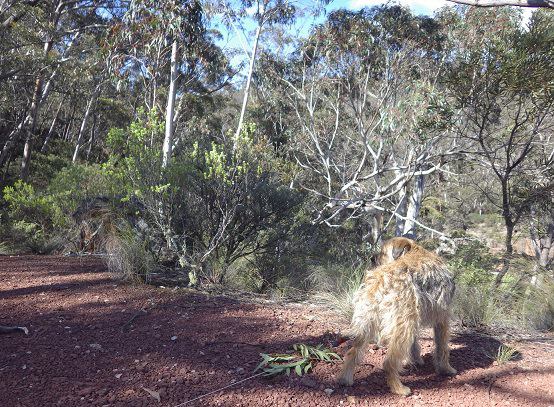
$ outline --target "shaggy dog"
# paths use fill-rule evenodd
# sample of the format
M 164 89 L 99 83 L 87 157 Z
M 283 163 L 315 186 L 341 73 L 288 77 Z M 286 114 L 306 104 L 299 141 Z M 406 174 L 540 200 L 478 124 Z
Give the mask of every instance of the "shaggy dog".
M 406 396 L 411 394 L 411 389 L 401 383 L 399 373 L 404 362 L 423 365 L 418 342 L 418 331 L 425 326 L 432 326 L 434 330 L 435 353 L 434 357 L 436 373 L 455 376 L 456 370 L 450 366 L 448 344 L 450 307 L 455 288 L 453 279 L 441 258 L 406 238 L 393 238 L 385 243 L 378 258 L 379 267 L 367 272 L 364 279 L 353 300 L 354 310 L 351 327 L 354 338 L 353 345 L 344 358 L 344 365 L 338 380 L 341 384 L 352 385 L 354 369 L 362 356 L 365 347 L 369 342 L 388 347 L 383 366 L 389 387 L 393 393 Z

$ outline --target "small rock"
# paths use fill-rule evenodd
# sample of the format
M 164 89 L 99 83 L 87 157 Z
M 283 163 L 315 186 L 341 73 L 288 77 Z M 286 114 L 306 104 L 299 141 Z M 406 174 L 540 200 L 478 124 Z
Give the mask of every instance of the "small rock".
M 241 374 L 244 373 L 244 368 L 240 367 L 237 367 L 239 368 L 235 368 L 237 369 L 235 370 L 237 374 Z
M 178 337 L 176 336 L 172 336 L 171 339 L 171 341 L 176 341 Z
M 85 387 L 77 392 L 78 395 L 82 397 L 86 396 L 90 394 L 94 391 L 94 388 L 92 387 Z
M 346 397 L 347 402 L 351 404 L 355 404 L 356 402 L 356 398 L 357 397 L 353 396 L 350 395 Z
M 95 350 L 102 351 L 103 349 L 101 345 L 97 343 L 93 343 L 89 344 L 89 347 Z
M 114 376 L 118 379 L 119 379 L 123 376 L 121 375 L 123 374 L 119 373 Z
M 334 389 L 329 388 L 325 388 L 327 389 L 324 389 L 324 391 L 329 397 L 334 391 Z

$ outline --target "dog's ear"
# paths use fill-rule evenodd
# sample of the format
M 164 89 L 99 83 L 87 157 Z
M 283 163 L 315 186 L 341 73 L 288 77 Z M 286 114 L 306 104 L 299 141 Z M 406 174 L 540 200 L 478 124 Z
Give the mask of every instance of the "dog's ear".
M 393 246 L 393 247 L 391 251 L 391 254 L 394 260 L 398 259 L 400 257 L 408 252 L 412 249 L 412 247 L 411 243 L 402 241 L 400 244 Z

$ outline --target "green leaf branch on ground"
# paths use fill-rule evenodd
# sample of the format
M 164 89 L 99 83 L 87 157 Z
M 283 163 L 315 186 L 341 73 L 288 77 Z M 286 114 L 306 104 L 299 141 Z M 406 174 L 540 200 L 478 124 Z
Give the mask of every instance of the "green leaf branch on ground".
M 329 349 L 320 344 L 316 346 L 312 346 L 304 344 L 294 344 L 292 353 L 278 354 L 269 354 L 261 353 L 262 360 L 256 368 L 255 372 L 259 370 L 263 371 L 268 376 L 275 376 L 281 374 L 289 375 L 293 370 L 298 376 L 302 376 L 310 372 L 315 366 L 319 362 L 333 363 L 337 361 L 341 360 L 340 356 Z

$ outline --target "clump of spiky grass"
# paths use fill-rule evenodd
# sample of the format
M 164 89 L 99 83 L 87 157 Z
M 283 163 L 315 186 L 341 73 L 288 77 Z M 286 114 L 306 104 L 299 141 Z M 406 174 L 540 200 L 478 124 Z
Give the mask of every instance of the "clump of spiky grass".
M 106 244 L 108 270 L 121 278 L 129 281 L 148 282 L 151 273 L 155 267 L 155 262 L 147 248 L 146 242 L 142 241 L 130 230 L 123 230 L 113 234 L 108 238 Z
M 510 361 L 516 360 L 520 355 L 518 350 L 505 344 L 501 344 L 498 349 L 496 355 L 491 357 L 491 359 L 494 359 L 499 365 L 504 364 Z
M 314 293 L 311 298 L 318 303 L 329 308 L 342 320 L 348 323 L 351 321 L 353 312 L 353 299 L 356 292 L 360 286 L 365 270 L 361 268 L 351 270 L 347 270 L 331 276 L 316 270 L 310 277 L 314 288 Z

